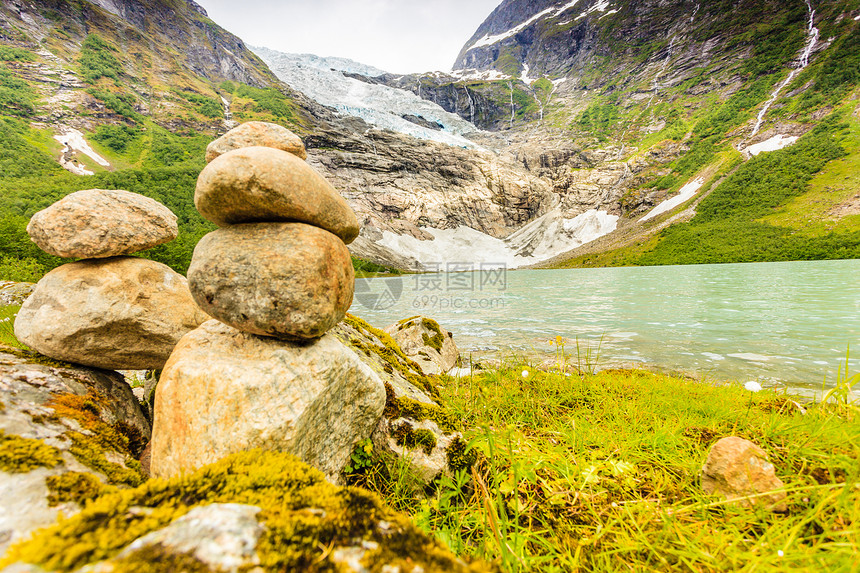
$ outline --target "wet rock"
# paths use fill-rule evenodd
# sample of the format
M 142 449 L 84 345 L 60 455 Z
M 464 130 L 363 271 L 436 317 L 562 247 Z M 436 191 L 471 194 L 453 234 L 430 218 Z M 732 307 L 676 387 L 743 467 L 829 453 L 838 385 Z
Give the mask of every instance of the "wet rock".
M 378 376 L 359 359 L 354 352 L 330 335 L 306 344 L 296 344 L 241 332 L 217 321 L 209 321 L 182 339 L 166 365 L 157 386 L 152 447 L 152 471 L 155 476 L 168 477 L 215 461 L 231 453 L 257 448 L 293 453 L 334 480 L 346 464 L 356 442 L 369 436 L 385 406 L 385 389 Z
M 179 338 L 209 318 L 194 303 L 185 278 L 161 263 L 133 257 L 119 257 L 101 260 L 86 260 L 66 264 L 51 271 L 40 280 L 34 292 L 21 308 L 15 321 L 15 335 L 23 343 L 51 358 L 106 369 L 157 369 L 162 367 Z
M 787 495 L 781 491 L 773 491 L 783 488 L 784 484 L 775 474 L 775 468 L 768 460 L 766 452 L 752 442 L 738 437 L 727 437 L 719 440 L 712 447 L 702 469 L 701 480 L 702 487 L 705 493 L 722 496 L 744 507 L 751 507 L 758 504 L 766 504 L 776 511 L 785 511 L 785 505 L 781 502 Z M 772 492 L 770 495 L 747 499 L 747 496 Z
M 202 309 L 219 320 L 246 332 L 289 339 L 310 339 L 319 337 L 340 321 L 352 303 L 354 288 L 354 273 L 349 252 L 343 243 L 334 235 L 322 229 L 301 223 L 249 223 L 219 229 L 203 237 L 196 247 L 188 273 L 191 293 Z
M 438 374 L 446 372 L 455 366 L 460 356 L 459 352 L 454 342 L 452 333 L 440 327 L 436 321 L 422 316 L 418 316 L 402 320 L 386 328 L 385 332 L 391 335 L 404 353 L 420 365 L 425 374 Z
M 335 234 L 348 244 L 358 236 L 360 223 L 347 203 L 329 183 L 305 162 L 293 155 L 281 150 L 258 146 L 239 149 L 221 155 L 206 166 L 199 176 L 194 199 L 195 205 L 203 217 L 220 226 L 259 221 L 296 221 L 319 227 Z
M 246 147 L 259 146 L 278 149 L 292 154 L 303 160 L 307 158 L 304 144 L 299 137 L 289 130 L 277 124 L 257 121 L 251 121 L 239 125 L 208 145 L 206 151 L 206 162 L 208 163 L 227 152 Z
M 134 253 L 171 241 L 178 236 L 177 217 L 166 207 L 154 200 L 129 191 L 92 189 L 72 193 L 45 209 L 34 214 L 27 227 L 27 231 L 33 241 L 43 250 L 53 255 L 70 258 L 103 258 Z
M 9 544 L 27 536 L 30 532 L 53 523 L 60 513 L 70 516 L 79 511 L 89 488 L 96 494 L 100 484 L 113 480 L 136 485 L 143 477 L 132 469 L 138 448 L 149 439 L 150 427 L 129 387 L 118 373 L 35 363 L 24 355 L 18 356 L 0 350 L 0 450 L 4 451 L 0 458 L 0 554 L 4 553 Z M 88 441 L 84 436 L 85 431 L 95 439 Z M 133 445 L 127 436 L 136 438 Z M 95 452 L 90 448 L 100 443 Z

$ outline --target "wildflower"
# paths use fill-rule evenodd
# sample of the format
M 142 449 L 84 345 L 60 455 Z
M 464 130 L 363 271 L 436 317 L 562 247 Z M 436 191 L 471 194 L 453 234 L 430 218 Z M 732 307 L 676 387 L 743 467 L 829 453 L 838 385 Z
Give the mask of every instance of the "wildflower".
M 744 386 L 745 389 L 750 391 L 753 392 L 757 392 L 763 389 L 762 388 L 762 387 L 758 382 L 754 381 L 748 381 Z
M 522 376 L 523 378 L 527 378 L 529 376 L 529 372 L 527 369 L 522 371 Z
M 779 557 L 783 557 L 784 555 L 784 551 L 782 550 L 778 550 L 777 554 Z

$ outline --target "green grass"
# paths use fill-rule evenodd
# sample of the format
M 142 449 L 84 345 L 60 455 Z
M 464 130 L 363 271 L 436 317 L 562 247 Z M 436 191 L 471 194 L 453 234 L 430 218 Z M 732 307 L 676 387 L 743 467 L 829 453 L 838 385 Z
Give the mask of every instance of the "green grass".
M 767 390 L 754 394 L 735 384 L 696 381 L 637 370 L 574 373 L 544 372 L 514 360 L 493 371 L 478 371 L 462 380 L 446 379 L 442 399 L 470 430 L 465 436 L 483 456 L 471 474 L 442 479 L 429 500 L 410 496 L 406 478 L 395 469 L 372 477 L 368 483 L 461 555 L 480 557 L 498 563 L 503 571 L 655 571 L 852 570 L 860 557 L 860 423 L 856 406 L 808 406 L 804 416 L 786 395 Z M 699 474 L 711 444 L 726 435 L 750 439 L 765 449 L 786 487 L 788 512 L 774 513 L 765 508 L 743 509 L 701 492 Z

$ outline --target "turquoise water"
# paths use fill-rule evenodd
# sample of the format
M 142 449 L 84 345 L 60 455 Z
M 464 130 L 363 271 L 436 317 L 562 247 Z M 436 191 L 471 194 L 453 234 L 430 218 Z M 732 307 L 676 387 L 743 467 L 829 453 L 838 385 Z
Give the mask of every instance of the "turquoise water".
M 434 318 L 452 332 L 463 355 L 483 356 L 514 352 L 535 359 L 554 357 L 555 347 L 548 343 L 557 336 L 565 337 L 567 351 L 575 353 L 577 339 L 581 348 L 600 349 L 600 365 L 647 363 L 660 368 L 740 381 L 757 380 L 767 386 L 787 386 L 810 396 L 821 389 L 824 378 L 832 386 L 838 366 L 844 365 L 847 345 L 855 350 L 848 367 L 852 373 L 860 371 L 860 260 L 560 270 L 495 271 L 411 276 L 359 280 L 352 312 L 380 328 L 417 313 Z

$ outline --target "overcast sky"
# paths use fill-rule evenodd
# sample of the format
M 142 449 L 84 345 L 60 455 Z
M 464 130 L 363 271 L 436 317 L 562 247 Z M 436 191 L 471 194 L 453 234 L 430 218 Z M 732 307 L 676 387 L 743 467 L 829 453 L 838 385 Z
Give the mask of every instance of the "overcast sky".
M 395 73 L 449 71 L 460 49 L 501 0 L 195 0 L 207 10 L 211 19 L 249 44 L 292 53 L 311 53 L 323 56 L 345 57 Z

